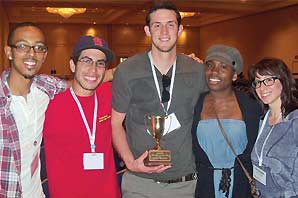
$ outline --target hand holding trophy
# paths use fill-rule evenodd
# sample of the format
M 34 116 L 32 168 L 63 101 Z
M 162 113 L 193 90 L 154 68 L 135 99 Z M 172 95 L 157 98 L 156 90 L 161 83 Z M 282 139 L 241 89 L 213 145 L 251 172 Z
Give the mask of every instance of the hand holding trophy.
M 171 151 L 169 150 L 165 150 L 161 149 L 160 144 L 161 137 L 162 137 L 164 133 L 167 116 L 156 116 L 150 115 L 152 116 L 145 116 L 145 123 L 148 133 L 149 131 L 156 143 L 154 148 L 149 150 L 148 153 L 148 157 L 144 160 L 144 164 L 147 166 L 169 165 L 171 164 Z M 148 128 L 146 123 L 148 122 L 149 120 L 149 128 Z

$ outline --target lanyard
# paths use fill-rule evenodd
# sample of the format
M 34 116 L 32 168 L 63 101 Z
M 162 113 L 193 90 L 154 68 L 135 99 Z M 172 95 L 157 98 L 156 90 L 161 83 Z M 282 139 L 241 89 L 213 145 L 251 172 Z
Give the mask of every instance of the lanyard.
M 148 54 L 150 60 L 152 72 L 156 88 L 160 101 L 160 103 L 163 109 L 167 116 L 168 112 L 171 102 L 172 98 L 173 88 L 175 78 L 176 66 L 176 59 L 175 62 L 173 64 L 173 68 L 172 73 L 170 87 L 169 94 L 170 92 L 170 98 L 167 104 L 167 108 L 165 110 L 164 103 L 163 105 L 160 91 L 159 83 L 158 82 L 156 73 L 153 60 L 151 50 Z
M 269 138 L 269 137 L 271 134 L 275 125 L 272 125 L 270 129 L 268 135 L 267 135 L 261 148 L 260 156 L 259 156 L 257 151 L 257 147 L 256 146 L 255 152 L 257 156 L 259 162 L 259 166 L 262 166 L 263 160 L 263 156 L 264 148 Z M 264 128 L 265 124 L 268 120 L 268 115 L 269 117 L 270 110 L 268 110 L 265 116 L 260 129 L 259 128 L 259 133 L 256 140 L 255 145 L 257 145 L 257 143 L 261 134 L 263 133 Z
M 75 101 L 80 112 L 82 118 L 84 122 L 86 129 L 88 133 L 90 145 L 92 153 L 96 152 L 95 151 L 95 145 L 96 127 L 96 121 L 98 106 L 98 102 L 96 92 L 94 94 L 94 104 L 95 102 L 94 109 L 93 121 L 92 134 L 89 126 L 85 115 L 79 100 L 78 99 L 74 92 L 72 87 L 70 87 L 70 91 L 72 95 L 72 96 Z

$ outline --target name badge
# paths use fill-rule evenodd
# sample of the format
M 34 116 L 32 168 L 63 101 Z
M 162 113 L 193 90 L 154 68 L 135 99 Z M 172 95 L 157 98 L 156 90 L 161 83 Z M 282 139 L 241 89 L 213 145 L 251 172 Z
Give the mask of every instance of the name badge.
M 104 169 L 104 154 L 102 153 L 84 153 L 83 156 L 83 164 L 84 170 L 97 170 Z
M 31 177 L 34 175 L 37 169 L 39 162 L 39 153 L 37 152 L 34 157 L 31 163 Z
M 180 128 L 181 126 L 181 125 L 178 120 L 175 114 L 176 113 L 170 113 L 172 114 L 168 115 L 165 121 L 165 126 L 163 135 L 165 135 L 175 130 Z
M 264 185 L 266 185 L 266 172 L 264 171 L 260 168 L 255 165 L 253 165 L 253 176 L 256 180 Z

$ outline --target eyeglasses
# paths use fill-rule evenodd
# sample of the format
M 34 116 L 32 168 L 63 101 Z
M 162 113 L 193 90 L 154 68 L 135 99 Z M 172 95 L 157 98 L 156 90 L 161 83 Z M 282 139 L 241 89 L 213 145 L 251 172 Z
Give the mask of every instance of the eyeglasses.
M 43 45 L 39 45 L 31 46 L 24 44 L 20 44 L 16 45 L 10 45 L 10 47 L 15 48 L 17 52 L 24 53 L 28 53 L 31 49 L 31 48 L 33 49 L 35 53 L 46 53 L 48 50 L 47 46 Z
M 256 81 L 252 82 L 252 87 L 256 89 L 256 88 L 260 88 L 262 83 L 266 86 L 271 86 L 276 82 L 274 81 L 280 78 L 274 76 L 273 77 L 269 77 L 265 79 L 260 81 Z
M 106 61 L 104 60 L 99 60 L 95 61 L 93 60 L 89 57 L 84 57 L 80 59 L 77 61 L 81 62 L 81 65 L 84 66 L 93 66 L 95 63 L 96 67 L 101 68 L 105 68 L 106 66 Z
M 170 94 L 168 90 L 166 88 L 170 86 L 171 80 L 167 75 L 162 75 L 162 84 L 163 88 L 162 95 L 162 103 L 168 102 L 170 98 Z

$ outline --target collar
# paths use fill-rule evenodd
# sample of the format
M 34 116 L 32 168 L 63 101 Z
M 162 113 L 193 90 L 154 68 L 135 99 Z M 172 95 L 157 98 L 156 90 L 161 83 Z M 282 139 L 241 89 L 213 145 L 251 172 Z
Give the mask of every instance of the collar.
M 10 97 L 11 94 L 7 85 L 7 80 L 9 73 L 10 75 L 10 70 L 7 70 L 3 71 L 3 72 L 1 76 L 0 91 L 0 97 L 1 99 L 4 98 Z

